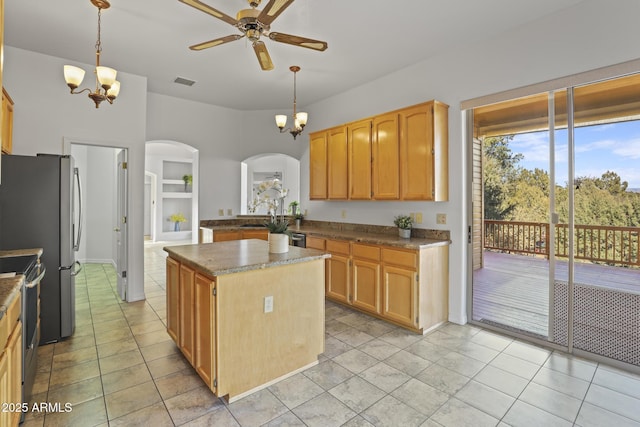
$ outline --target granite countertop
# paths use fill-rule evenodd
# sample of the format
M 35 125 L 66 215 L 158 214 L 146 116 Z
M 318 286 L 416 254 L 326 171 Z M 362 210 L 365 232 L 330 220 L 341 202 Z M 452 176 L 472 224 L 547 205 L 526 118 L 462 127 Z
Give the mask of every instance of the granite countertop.
M 412 237 L 409 239 L 399 237 L 395 228 L 396 234 L 384 233 L 373 231 L 335 229 L 331 228 L 303 225 L 298 228 L 294 225 L 289 227 L 289 231 L 296 233 L 302 233 L 311 236 L 330 239 L 351 241 L 417 250 L 437 246 L 450 245 L 451 241 L 447 239 L 420 237 Z M 244 225 L 234 224 L 228 225 L 203 226 L 214 231 L 254 229 L 264 229 L 264 226 L 257 224 L 253 227 L 248 227 Z
M 15 276 L 0 278 L 0 319 L 2 319 L 11 303 L 18 295 L 24 282 L 24 275 L 13 275 Z M 0 257 L 5 257 L 29 255 L 36 255 L 41 256 L 43 252 L 43 248 L 29 248 L 31 249 L 0 250 Z
M 211 243 L 174 246 L 168 246 L 163 248 L 173 258 L 210 276 L 218 276 L 246 271 L 269 268 L 277 266 L 311 261 L 330 257 L 330 255 L 320 250 L 290 247 L 288 252 L 280 254 L 274 254 L 268 253 L 268 242 L 256 239 L 250 239 Z

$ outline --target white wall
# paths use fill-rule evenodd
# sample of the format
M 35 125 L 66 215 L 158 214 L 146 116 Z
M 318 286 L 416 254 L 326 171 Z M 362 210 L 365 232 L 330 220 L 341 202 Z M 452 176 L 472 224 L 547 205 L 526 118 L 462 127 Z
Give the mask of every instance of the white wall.
M 143 207 L 144 153 L 147 86 L 145 77 L 119 72 L 118 76 L 123 90 L 113 106 L 105 102 L 98 110 L 85 94 L 71 96 L 63 78 L 63 65 L 71 62 L 59 58 L 5 46 L 3 84 L 7 89 L 15 103 L 13 144 L 14 154 L 31 155 L 39 153 L 69 154 L 70 143 L 127 148 L 129 157 L 128 177 L 129 181 L 128 204 L 130 213 L 128 220 L 129 285 L 128 300 L 144 299 L 143 272 Z M 94 65 L 73 63 L 90 71 Z
M 83 223 L 81 245 L 76 258 L 82 262 L 114 263 L 116 258 L 115 249 L 115 237 L 113 229 L 116 224 L 116 202 L 117 198 L 116 179 L 116 154 L 118 150 L 113 148 L 82 145 L 74 144 L 71 148 L 71 154 L 74 158 L 76 166 L 79 170 L 82 185 L 83 211 Z
M 310 118 L 305 133 L 294 142 L 290 135 L 278 133 L 273 121 L 274 111 L 238 111 L 147 92 L 144 77 L 123 74 L 121 95 L 114 106 L 103 106 L 98 111 L 88 105 L 89 100 L 67 94 L 62 75 L 63 60 L 7 47 L 5 58 L 5 83 L 16 104 L 14 139 L 17 154 L 32 154 L 37 151 L 60 152 L 60 140 L 65 134 L 117 142 L 130 148 L 130 205 L 131 222 L 129 247 L 132 283 L 142 280 L 142 250 L 142 219 L 145 124 L 147 140 L 167 139 L 189 144 L 200 151 L 200 218 L 217 218 L 218 208 L 240 210 L 240 161 L 260 153 L 283 153 L 301 159 L 301 204 L 308 209 L 310 219 L 345 221 L 339 217 L 340 210 L 347 209 L 347 222 L 390 225 L 394 215 L 401 212 L 424 212 L 423 228 L 449 228 L 453 242 L 450 254 L 450 320 L 461 323 L 466 322 L 466 213 L 469 208 L 465 195 L 467 186 L 466 151 L 463 143 L 460 104 L 462 100 L 543 81 L 633 59 L 640 57 L 640 27 L 636 22 L 640 12 L 638 0 L 586 0 L 578 5 L 503 34 L 492 41 L 462 46 L 347 92 L 301 108 L 309 112 Z M 450 105 L 449 115 L 450 201 L 437 203 L 403 202 L 308 202 L 308 133 L 350 121 L 436 98 Z M 447 213 L 447 226 L 435 225 L 435 213 Z

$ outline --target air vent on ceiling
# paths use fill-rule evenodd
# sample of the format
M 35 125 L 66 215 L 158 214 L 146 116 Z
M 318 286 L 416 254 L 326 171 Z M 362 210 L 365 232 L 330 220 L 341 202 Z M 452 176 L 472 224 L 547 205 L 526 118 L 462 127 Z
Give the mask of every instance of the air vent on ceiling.
M 176 77 L 176 80 L 175 78 L 174 83 L 180 84 L 188 86 L 193 86 L 196 82 L 192 80 L 181 77 Z

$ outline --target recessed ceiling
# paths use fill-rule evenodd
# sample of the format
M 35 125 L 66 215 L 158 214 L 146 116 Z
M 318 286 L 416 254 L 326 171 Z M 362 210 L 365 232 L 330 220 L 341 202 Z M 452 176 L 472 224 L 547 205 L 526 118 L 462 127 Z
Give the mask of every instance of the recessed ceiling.
M 583 0 L 404 0 L 396 2 L 385 0 L 296 0 L 270 25 L 274 31 L 328 41 L 328 50 L 320 52 L 265 40 L 276 69 L 263 72 L 258 65 L 252 46 L 243 39 L 201 51 L 190 51 L 187 46 L 239 32 L 232 26 L 175 0 L 111 0 L 111 7 L 102 13 L 102 64 L 120 71 L 148 77 L 148 91 L 240 110 L 280 109 L 291 107 L 293 80 L 289 65 L 302 66 L 297 78 L 298 104 L 304 106 L 376 79 L 468 42 L 475 43 L 578 3 Z M 88 64 L 94 61 L 97 26 L 97 10 L 89 0 L 60 0 L 38 8 L 32 1 L 5 1 L 5 44 L 11 46 Z M 239 10 L 248 8 L 247 0 L 201 0 L 233 17 Z M 177 76 L 198 82 L 190 87 L 173 83 Z M 60 85 L 65 84 L 60 71 Z

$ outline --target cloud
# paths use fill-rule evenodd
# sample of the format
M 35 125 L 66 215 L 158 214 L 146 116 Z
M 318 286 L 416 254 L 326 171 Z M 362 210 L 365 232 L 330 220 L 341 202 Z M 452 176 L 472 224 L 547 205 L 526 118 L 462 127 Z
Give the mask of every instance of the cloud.
M 630 140 L 617 142 L 613 151 L 614 154 L 627 158 L 636 159 L 640 158 L 640 139 L 632 139 Z

